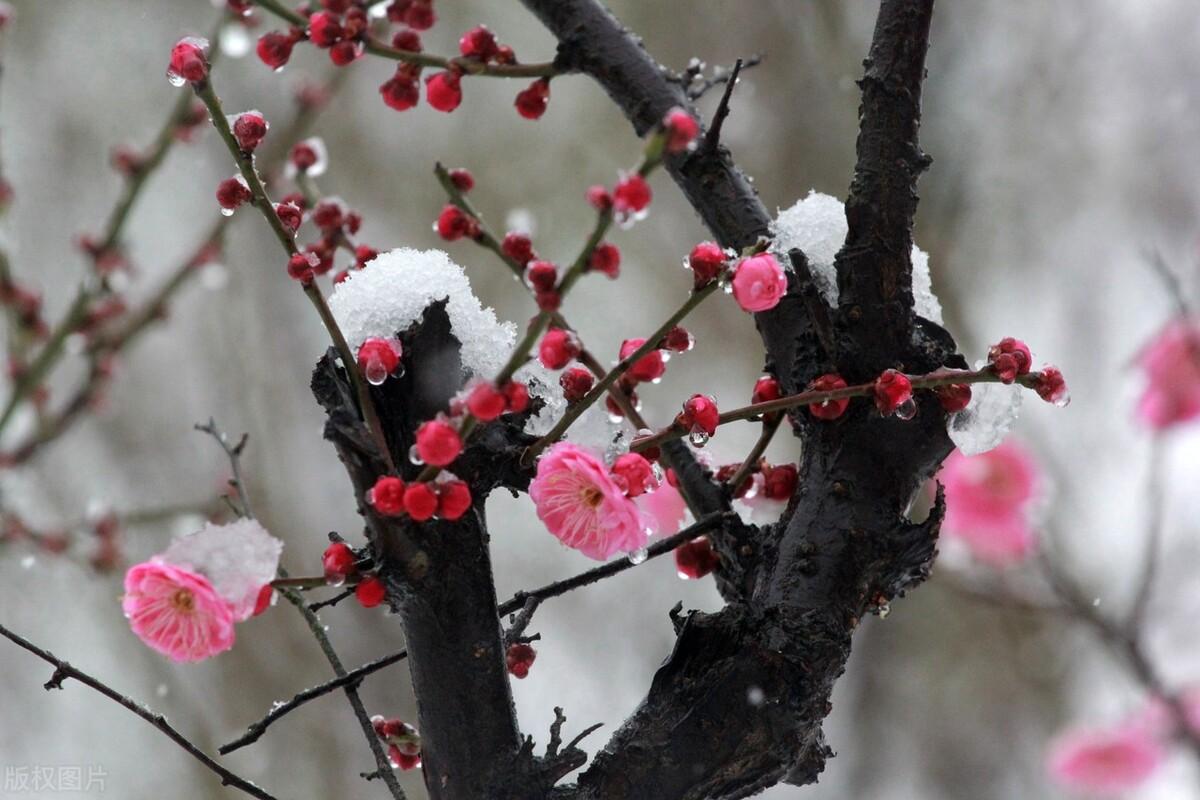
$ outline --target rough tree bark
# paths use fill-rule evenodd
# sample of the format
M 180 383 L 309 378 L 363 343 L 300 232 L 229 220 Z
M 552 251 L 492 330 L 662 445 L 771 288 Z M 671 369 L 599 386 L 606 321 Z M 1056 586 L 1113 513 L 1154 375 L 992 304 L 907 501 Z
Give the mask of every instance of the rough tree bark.
M 561 762 L 534 759 L 520 740 L 503 666 L 502 643 L 481 512 L 461 523 L 413 527 L 374 517 L 362 503 L 371 539 L 385 556 L 390 600 L 403 615 L 418 702 L 428 789 L 434 798 L 725 798 L 745 797 L 779 781 L 814 782 L 830 754 L 821 729 L 834 683 L 844 669 L 858 622 L 925 578 L 933 561 L 942 503 L 921 524 L 907 520 L 907 505 L 951 449 L 939 403 L 925 392 L 914 421 L 883 418 L 861 401 L 838 421 L 815 424 L 801 412 L 790 420 L 802 446 L 801 485 L 780 522 L 760 529 L 734 525 L 719 536 L 722 588 L 729 605 L 715 614 L 693 613 L 677 620 L 677 645 L 651 682 L 647 696 L 573 786 L 550 788 L 565 770 Z M 868 380 L 887 367 L 923 373 L 944 365 L 965 366 L 949 333 L 913 313 L 910 257 L 917 177 L 929 164 L 918 143 L 921 87 L 933 0 L 882 0 L 862 86 L 858 159 L 847 205 L 850 233 L 837 261 L 840 302 L 836 309 L 816 308 L 800 251 L 787 299 L 756 319 L 771 370 L 790 393 L 834 369 L 851 381 Z M 683 89 L 596 0 L 522 0 L 560 41 L 558 64 L 595 77 L 643 135 L 672 107 L 689 105 Z M 671 158 L 667 168 L 717 239 L 726 246 L 744 248 L 768 234 L 770 217 L 725 148 L 718 146 Z M 435 312 L 406 337 L 406 350 L 418 360 L 403 382 L 376 394 L 397 463 L 404 463 L 414 424 L 442 409 L 453 388 L 444 376 L 458 376 L 456 347 Z M 331 416 L 327 428 L 361 497 L 384 469 L 357 420 L 345 383 L 327 360 L 314 377 L 314 389 Z M 523 437 L 516 424 L 492 424 L 470 446 L 461 473 L 477 498 L 499 486 L 519 491 L 529 481 L 516 464 Z

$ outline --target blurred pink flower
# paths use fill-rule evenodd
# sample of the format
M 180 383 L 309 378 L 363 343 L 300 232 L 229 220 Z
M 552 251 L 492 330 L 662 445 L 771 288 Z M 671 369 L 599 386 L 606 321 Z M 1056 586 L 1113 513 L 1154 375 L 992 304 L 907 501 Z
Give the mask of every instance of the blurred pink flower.
M 1052 777 L 1064 787 L 1101 796 L 1112 796 L 1135 788 L 1148 779 L 1165 760 L 1166 753 L 1162 743 L 1147 726 L 1134 724 L 1106 730 L 1073 729 L 1062 734 L 1051 743 L 1048 754 L 1047 767 Z
M 219 596 L 207 578 L 186 569 L 156 560 L 136 564 L 126 573 L 122 606 L 134 633 L 148 646 L 178 662 L 199 661 L 230 649 L 234 641 L 234 618 L 229 604 Z
M 665 536 L 671 535 L 679 531 L 687 511 L 686 502 L 677 488 L 664 479 L 656 490 L 639 496 L 636 501 L 656 535 Z
M 1022 560 L 1031 553 L 1035 541 L 1029 518 L 1029 507 L 1039 483 L 1039 470 L 1031 455 L 1021 446 L 1010 441 L 980 455 L 966 456 L 955 450 L 946 460 L 939 477 L 944 486 L 947 506 L 943 529 L 947 537 L 961 540 L 975 557 L 996 566 L 1001 566 Z
M 1139 354 L 1138 363 L 1145 374 L 1147 383 L 1138 404 L 1137 416 L 1157 431 L 1200 417 L 1200 321 L 1182 318 L 1170 322 Z
M 529 487 L 529 495 L 536 505 L 537 514 L 552 534 L 565 544 L 596 560 L 605 560 L 618 551 L 635 551 L 644 546 L 647 538 L 646 524 L 638 507 L 613 480 L 603 462 L 589 451 L 571 443 L 561 442 L 552 447 L 539 461 L 536 476 Z

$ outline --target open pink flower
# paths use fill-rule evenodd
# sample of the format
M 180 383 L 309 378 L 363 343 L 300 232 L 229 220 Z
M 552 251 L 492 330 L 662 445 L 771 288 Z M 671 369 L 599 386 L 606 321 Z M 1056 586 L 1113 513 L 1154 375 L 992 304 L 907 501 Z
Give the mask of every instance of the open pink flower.
M 1142 350 L 1138 357 L 1138 364 L 1146 375 L 1147 383 L 1137 407 L 1137 416 L 1154 429 L 1159 430 L 1200 417 L 1200 321 L 1181 318 L 1170 323 Z
M 1142 725 L 1125 725 L 1114 729 L 1102 730 L 1073 729 L 1059 736 L 1050 746 L 1047 762 L 1048 771 L 1056 781 L 1068 788 L 1101 796 L 1111 796 L 1131 790 L 1146 781 L 1165 760 L 1166 754 L 1162 742 Z
M 946 460 L 939 477 L 944 486 L 947 506 L 943 529 L 946 537 L 961 540 L 976 558 L 999 567 L 1022 560 L 1031 553 L 1035 542 L 1028 512 L 1039 481 L 1038 468 L 1030 454 L 1014 442 L 1007 442 L 992 450 L 975 456 L 965 456 L 956 451 Z
M 560 442 L 552 447 L 539 461 L 536 476 L 530 485 L 529 494 L 535 503 L 537 514 L 552 534 L 565 544 L 596 560 L 605 560 L 618 551 L 634 551 L 644 546 L 647 538 L 646 525 L 637 506 L 613 480 L 602 461 L 586 449 L 567 442 Z
M 157 560 L 152 560 L 135 565 L 126 573 L 122 606 L 134 633 L 148 646 L 178 662 L 199 661 L 230 649 L 234 642 L 234 618 L 229 604 L 220 596 L 206 578 L 189 570 Z

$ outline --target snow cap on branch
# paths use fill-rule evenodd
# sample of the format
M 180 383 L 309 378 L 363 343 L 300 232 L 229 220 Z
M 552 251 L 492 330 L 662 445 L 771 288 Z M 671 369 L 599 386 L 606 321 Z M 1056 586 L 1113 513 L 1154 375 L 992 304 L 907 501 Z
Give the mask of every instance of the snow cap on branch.
M 790 266 L 788 252 L 795 247 L 804 251 L 817 287 L 828 304 L 835 307 L 838 302 L 838 289 L 834 260 L 848 233 L 848 225 L 843 202 L 827 194 L 810 191 L 809 195 L 785 210 L 779 211 L 771 226 L 773 240 L 770 250 L 786 268 Z M 912 286 L 916 314 L 939 324 L 943 323 L 940 302 L 933 293 L 929 268 L 929 256 L 914 244 L 912 251 Z
M 453 334 L 461 345 L 461 358 L 464 371 L 482 377 L 491 377 L 500 371 L 513 347 L 516 331 L 513 323 L 499 323 L 492 308 L 484 308 L 473 292 L 464 271 L 442 251 L 402 248 L 379 254 L 361 270 L 351 272 L 348 278 L 336 286 L 329 300 L 329 305 L 351 348 L 355 349 L 369 337 L 390 338 L 421 320 L 425 308 L 444 299 Z

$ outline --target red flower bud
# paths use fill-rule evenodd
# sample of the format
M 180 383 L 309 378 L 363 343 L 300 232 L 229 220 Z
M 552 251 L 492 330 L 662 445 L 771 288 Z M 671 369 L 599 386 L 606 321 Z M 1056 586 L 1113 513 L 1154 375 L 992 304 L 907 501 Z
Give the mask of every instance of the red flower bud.
M 557 328 L 552 328 L 545 333 L 539 345 L 539 359 L 545 368 L 557 370 L 566 366 L 570 361 L 578 356 L 581 351 L 578 341 L 573 333 Z
M 718 567 L 720 562 L 707 537 L 702 536 L 676 547 L 675 554 L 677 572 L 680 578 L 687 579 L 699 579 L 711 573 Z
M 448 176 L 451 183 L 461 192 L 465 193 L 470 191 L 475 186 L 475 181 L 472 174 L 466 168 L 457 168 L 449 171 Z
M 506 652 L 506 665 L 510 674 L 519 679 L 526 678 L 536 657 L 536 652 L 532 646 L 526 643 L 516 643 L 509 646 Z
M 1035 391 L 1042 399 L 1059 407 L 1066 407 L 1070 401 L 1070 394 L 1063 375 L 1057 367 L 1046 365 L 1041 371 L 1034 386 Z
M 912 388 L 910 380 L 903 374 L 895 370 L 885 370 L 876 380 L 873 389 L 876 406 L 882 416 L 895 414 L 903 419 L 911 419 L 911 413 L 907 413 L 909 406 L 915 414 L 915 406 L 912 399 Z
M 405 489 L 404 498 L 405 509 L 413 520 L 419 522 L 425 521 L 433 517 L 438 507 L 438 496 L 428 483 L 415 483 L 410 485 Z
M 665 136 L 664 150 L 668 153 L 677 153 L 685 151 L 691 147 L 699 134 L 699 126 L 695 119 L 683 109 L 676 107 L 667 112 L 662 123 Z
M 558 269 L 556 265 L 548 261 L 534 260 L 529 263 L 526 269 L 526 278 L 532 288 L 539 292 L 546 292 L 554 289 L 558 281 Z
M 466 401 L 467 408 L 473 416 L 483 421 L 491 421 L 503 414 L 506 408 L 506 397 L 490 381 L 480 381 L 468 393 Z
M 505 255 L 523 266 L 536 257 L 532 245 L 529 235 L 523 232 L 511 231 L 506 234 L 501 244 L 502 251 Z
M 751 403 L 755 404 L 777 399 L 782 396 L 782 391 L 778 380 L 772 376 L 768 375 L 764 375 L 757 380 L 752 392 Z
M 810 403 L 808 407 L 810 414 L 817 419 L 826 420 L 833 420 L 842 416 L 849 404 L 851 398 L 843 398 Z M 820 376 L 814 380 L 807 389 L 811 391 L 831 391 L 848 387 L 846 381 L 839 375 L 831 373 Z
M 452 480 L 438 484 L 438 504 L 437 515 L 444 520 L 453 521 L 462 517 L 471 506 L 472 499 L 469 487 L 463 480 Z
M 952 384 L 939 387 L 934 390 L 944 410 L 949 413 L 957 412 L 966 408 L 971 400 L 972 392 L 970 385 L 966 384 Z
M 549 78 L 540 78 L 532 83 L 528 87 L 517 94 L 514 105 L 520 115 L 526 119 L 535 120 L 543 116 L 548 106 L 550 91 Z
M 589 259 L 589 269 L 604 274 L 611 279 L 617 278 L 619 273 L 620 259 L 620 252 L 616 245 L 605 242 L 600 242 L 593 251 Z
M 443 467 L 452 463 L 462 451 L 462 441 L 456 428 L 447 422 L 440 420 L 430 420 L 423 423 L 418 429 L 416 435 L 416 447 L 418 455 L 424 463 L 434 466 Z
M 393 476 L 381 476 L 367 493 L 366 500 L 378 513 L 387 516 L 396 516 L 404 513 L 405 508 L 404 503 L 405 484 L 401 479 Z
M 207 77 L 208 71 L 207 51 L 208 43 L 204 38 L 188 37 L 177 42 L 171 51 L 167 75 L 173 85 L 180 86 L 188 82 L 195 83 L 203 80 Z
M 1010 384 L 1014 382 L 1017 376 L 1026 374 L 1030 371 L 1032 364 L 1031 352 L 1025 343 L 1012 337 L 1006 337 L 989 349 L 988 359 L 993 369 L 1003 383 Z
M 642 356 L 631 366 L 626 375 L 639 382 L 649 382 L 659 380 L 665 372 L 666 366 L 661 350 L 654 349 Z M 630 356 L 645 344 L 646 340 L 641 338 L 624 340 L 620 348 L 619 356 L 622 361 Z
M 695 288 L 699 289 L 716 279 L 727 266 L 727 258 L 725 252 L 714 242 L 701 242 L 694 247 L 688 257 L 687 266 L 693 270 L 694 284 Z
M 437 110 L 448 113 L 454 111 L 460 104 L 462 99 L 461 76 L 456 72 L 448 70 L 434 74 L 426 79 L 426 98 L 430 105 Z
M 705 439 L 714 435 L 719 424 L 719 412 L 715 399 L 709 396 L 695 394 L 683 404 L 683 410 L 676 418 L 676 424 L 695 435 L 701 436 Z
M 386 599 L 386 589 L 384 584 L 378 577 L 368 577 L 360 582 L 355 588 L 355 597 L 363 608 L 373 608 L 381 604 Z
M 614 462 L 610 471 L 616 484 L 631 498 L 639 496 L 658 488 L 658 482 L 654 475 L 653 469 L 649 461 L 640 454 L 631 452 L 619 456 Z
M 606 211 L 612 208 L 613 202 L 612 198 L 607 188 L 601 185 L 593 185 L 587 189 L 585 196 L 588 203 L 594 208 L 599 211 Z
M 296 39 L 290 34 L 277 31 L 270 31 L 260 37 L 257 44 L 257 55 L 263 63 L 274 70 L 278 70 L 288 63 L 291 56 Z
M 568 403 L 575 403 L 583 399 L 594 385 L 594 377 L 591 372 L 582 367 L 572 367 L 563 371 L 560 376 L 560 385 L 563 390 L 563 395 Z
M 324 576 L 327 582 L 333 585 L 341 585 L 356 571 L 354 554 L 350 547 L 343 542 L 334 542 L 327 547 L 323 554 L 322 560 Z

